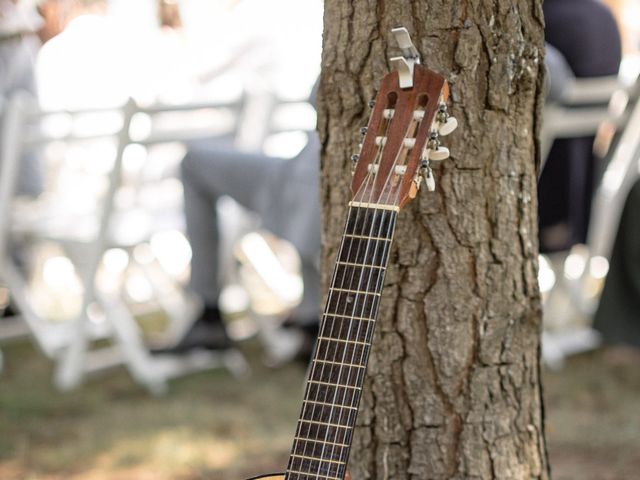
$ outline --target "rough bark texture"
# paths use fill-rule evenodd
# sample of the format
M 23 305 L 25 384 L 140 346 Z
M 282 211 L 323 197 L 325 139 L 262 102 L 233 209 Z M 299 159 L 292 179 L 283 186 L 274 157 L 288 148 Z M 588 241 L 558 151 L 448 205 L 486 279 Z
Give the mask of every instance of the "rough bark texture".
M 424 189 L 401 213 L 378 323 L 350 464 L 354 480 L 373 479 L 545 479 L 549 477 L 544 435 L 539 363 L 540 302 L 537 281 L 536 161 L 543 74 L 543 20 L 540 0 L 394 0 L 326 0 L 324 42 L 319 110 L 319 129 L 323 145 L 322 194 L 324 209 L 324 279 L 333 264 L 350 194 L 349 157 L 359 142 L 358 128 L 368 121 L 367 101 L 373 97 L 377 83 L 389 70 L 388 57 L 398 54 L 389 29 L 402 24 L 408 28 L 426 66 L 446 76 L 451 85 L 450 111 L 458 118 L 461 127 L 443 142 L 453 153 L 437 172 L 438 190 L 431 194 Z

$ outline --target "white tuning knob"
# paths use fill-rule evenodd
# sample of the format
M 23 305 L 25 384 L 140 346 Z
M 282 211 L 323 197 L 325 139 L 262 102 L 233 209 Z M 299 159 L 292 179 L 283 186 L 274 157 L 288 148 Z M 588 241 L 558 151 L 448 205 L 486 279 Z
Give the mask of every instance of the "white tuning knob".
M 432 160 L 439 161 L 447 159 L 450 155 L 449 149 L 445 147 L 441 146 L 440 146 L 435 150 L 429 150 L 428 157 L 428 158 Z
M 453 132 L 457 127 L 458 123 L 455 117 L 449 116 L 445 122 L 439 125 L 438 130 L 439 135 L 445 136 Z
M 431 169 L 429 168 L 424 176 L 425 178 L 425 183 L 429 192 L 430 190 L 431 192 L 435 191 L 436 186 L 434 177 Z

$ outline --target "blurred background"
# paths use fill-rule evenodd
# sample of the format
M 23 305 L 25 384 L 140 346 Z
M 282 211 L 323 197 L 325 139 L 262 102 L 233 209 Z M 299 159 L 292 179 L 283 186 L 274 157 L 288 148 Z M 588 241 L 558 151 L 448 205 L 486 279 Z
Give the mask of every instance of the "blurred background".
M 297 417 L 305 370 L 316 332 L 319 300 L 319 211 L 316 196 L 319 145 L 315 132 L 314 86 L 320 70 L 322 0 L 0 0 L 0 479 L 223 479 L 281 470 L 285 465 Z M 544 306 L 543 356 L 549 449 L 555 479 L 632 479 L 640 472 L 640 243 L 640 56 L 640 1 L 547 0 L 545 4 L 548 82 L 541 145 L 543 165 L 540 181 L 540 283 Z M 281 182 L 283 171 L 297 182 Z

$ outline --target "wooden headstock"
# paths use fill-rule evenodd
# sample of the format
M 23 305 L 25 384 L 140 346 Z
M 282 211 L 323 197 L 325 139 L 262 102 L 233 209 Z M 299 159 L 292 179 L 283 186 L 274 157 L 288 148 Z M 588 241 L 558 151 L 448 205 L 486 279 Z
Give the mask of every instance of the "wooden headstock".
M 400 208 L 415 196 L 423 175 L 429 190 L 435 190 L 435 183 L 429 162 L 443 160 L 449 156 L 448 150 L 440 145 L 439 136 L 449 134 L 457 125 L 455 119 L 447 114 L 446 104 L 449 94 L 448 84 L 442 76 L 416 63 L 407 71 L 395 71 L 388 74 L 382 80 L 368 125 L 363 131 L 364 137 L 359 154 L 352 156 L 356 162 L 352 184 L 353 202 L 357 203 L 382 205 L 389 208 Z

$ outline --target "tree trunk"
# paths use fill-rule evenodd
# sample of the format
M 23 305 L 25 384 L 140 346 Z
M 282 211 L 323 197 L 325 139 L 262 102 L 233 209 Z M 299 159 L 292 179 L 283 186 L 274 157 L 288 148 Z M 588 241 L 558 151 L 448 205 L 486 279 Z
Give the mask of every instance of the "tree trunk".
M 369 113 L 367 106 L 380 79 L 389 71 L 389 56 L 400 54 L 391 37 L 391 27 L 407 26 L 426 66 L 444 75 L 451 84 L 450 111 L 459 119 L 459 129 L 443 141 L 453 154 L 436 172 L 438 190 L 432 193 L 423 188 L 416 199 L 401 212 L 386 281 L 350 463 L 353 480 L 374 479 L 549 479 L 544 433 L 539 361 L 541 312 L 537 278 L 536 162 L 542 103 L 543 55 L 543 19 L 540 1 L 375 0 L 326 0 L 319 116 L 319 127 L 322 143 L 322 195 L 324 218 L 324 280 L 335 260 L 350 194 L 349 156 L 358 148 L 360 126 L 366 125 Z

